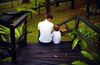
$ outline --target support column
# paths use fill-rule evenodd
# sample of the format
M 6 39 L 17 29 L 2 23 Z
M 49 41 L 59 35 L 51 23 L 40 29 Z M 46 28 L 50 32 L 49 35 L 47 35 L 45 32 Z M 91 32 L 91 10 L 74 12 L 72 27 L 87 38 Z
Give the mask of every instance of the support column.
M 10 34 L 11 44 L 11 48 L 12 60 L 13 63 L 16 63 L 16 49 L 15 36 L 15 28 L 12 26 L 10 30 Z

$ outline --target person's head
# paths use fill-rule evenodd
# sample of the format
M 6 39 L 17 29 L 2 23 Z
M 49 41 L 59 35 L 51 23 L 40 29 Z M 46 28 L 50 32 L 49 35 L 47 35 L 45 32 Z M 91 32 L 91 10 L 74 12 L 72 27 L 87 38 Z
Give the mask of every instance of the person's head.
M 51 22 L 51 21 L 53 18 L 54 17 L 50 14 L 47 14 L 46 17 L 47 20 Z
M 59 26 L 58 25 L 54 25 L 54 29 L 55 31 L 59 31 Z

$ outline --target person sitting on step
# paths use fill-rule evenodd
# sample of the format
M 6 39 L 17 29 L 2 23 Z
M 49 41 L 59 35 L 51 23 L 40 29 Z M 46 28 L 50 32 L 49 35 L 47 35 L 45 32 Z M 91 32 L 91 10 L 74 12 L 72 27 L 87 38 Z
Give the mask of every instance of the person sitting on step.
M 61 33 L 59 29 L 59 26 L 58 25 L 54 25 L 54 32 L 53 30 L 52 35 L 53 43 L 56 44 L 60 44 L 61 40 Z

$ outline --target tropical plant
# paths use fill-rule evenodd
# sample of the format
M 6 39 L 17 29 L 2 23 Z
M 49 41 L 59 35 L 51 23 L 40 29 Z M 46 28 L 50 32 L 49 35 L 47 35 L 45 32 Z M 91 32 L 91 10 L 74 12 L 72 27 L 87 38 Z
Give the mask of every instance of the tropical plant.
M 1 36 L 0 40 L 2 41 L 9 42 L 10 40 L 10 29 L 4 26 L 0 25 L 0 36 Z M 20 37 L 24 28 L 24 23 L 22 23 L 19 27 L 15 29 L 15 36 L 16 40 Z
M 80 61 L 75 61 L 70 64 L 74 65 L 89 65 L 87 63 Z
M 83 25 L 85 24 L 80 24 L 82 25 L 78 27 L 81 27 L 77 29 L 80 29 L 78 31 L 87 38 L 85 39 L 88 39 L 89 43 L 88 43 L 84 40 L 81 38 L 80 37 L 76 30 L 74 28 L 73 31 L 70 33 L 69 33 L 72 37 L 72 35 L 76 35 L 76 37 L 73 41 L 72 46 L 73 51 L 77 46 L 78 44 L 80 47 L 80 51 L 83 56 L 84 57 L 93 62 L 95 63 L 93 64 L 99 65 L 98 62 L 100 61 L 100 57 L 97 53 L 95 48 L 95 44 L 93 43 L 97 43 L 94 41 L 98 41 L 98 39 L 99 35 L 91 29 L 86 26 Z M 83 62 L 79 61 L 75 61 L 71 63 L 74 65 L 83 65 L 81 64 L 86 65 L 88 65 L 86 63 L 82 61 Z M 91 44 L 93 44 L 92 47 L 92 49 L 89 48 L 91 48 Z

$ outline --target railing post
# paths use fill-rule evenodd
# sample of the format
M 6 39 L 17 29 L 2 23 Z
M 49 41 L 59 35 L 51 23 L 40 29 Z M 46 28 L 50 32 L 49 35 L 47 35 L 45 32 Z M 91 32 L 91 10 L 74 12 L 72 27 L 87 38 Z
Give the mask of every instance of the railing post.
M 27 17 L 26 15 L 25 22 L 25 32 L 26 32 L 24 36 L 24 45 L 27 46 Z
M 15 28 L 12 26 L 10 29 L 10 34 L 11 44 L 11 48 L 12 60 L 13 63 L 16 63 L 16 49 L 15 36 Z
M 79 19 L 76 15 L 75 27 L 75 30 L 78 30 L 79 23 Z

